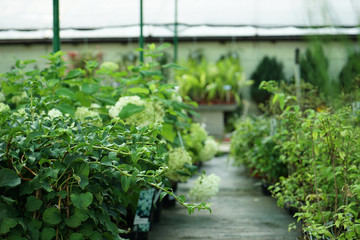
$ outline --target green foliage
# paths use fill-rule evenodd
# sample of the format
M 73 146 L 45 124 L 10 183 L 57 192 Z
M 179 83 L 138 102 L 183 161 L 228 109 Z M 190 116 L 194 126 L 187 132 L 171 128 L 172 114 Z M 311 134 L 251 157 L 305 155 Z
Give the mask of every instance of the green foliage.
M 325 97 L 333 97 L 337 95 L 339 91 L 339 87 L 337 82 L 331 80 L 329 74 L 328 70 L 329 66 L 329 62 L 324 52 L 322 45 L 319 43 L 314 43 L 308 48 L 306 50 L 305 54 L 301 56 L 300 62 L 300 66 L 301 78 L 315 86 L 319 89 L 321 93 L 325 95 Z
M 355 78 L 359 76 L 360 72 L 360 54 L 356 52 L 350 55 L 347 62 L 343 67 L 339 75 L 339 79 L 340 85 L 343 91 L 347 93 L 351 92 L 354 88 L 357 83 L 355 82 Z
M 282 63 L 278 62 L 276 58 L 275 57 L 271 58 L 267 56 L 265 56 L 260 62 L 255 70 L 252 74 L 250 78 L 250 79 L 254 81 L 253 85 L 251 85 L 251 95 L 253 100 L 257 103 L 265 103 L 270 97 L 270 93 L 266 91 L 259 88 L 260 85 L 262 81 L 268 81 L 272 80 L 278 82 L 279 82 L 286 79 L 285 78 L 283 71 L 283 67 Z
M 279 175 L 271 188 L 273 195 L 277 200 L 279 206 L 284 206 L 296 209 L 295 217 L 302 223 L 302 230 L 306 238 L 353 239 L 358 239 L 360 235 L 358 208 L 359 209 L 359 166 L 359 119 L 357 113 L 348 107 L 344 107 L 338 110 L 327 109 L 320 100 L 321 105 L 312 104 L 302 108 L 293 96 L 289 95 L 285 88 L 280 88 L 273 82 L 263 83 L 264 88 L 275 93 L 271 103 L 279 107 L 272 118 L 248 119 L 240 119 L 237 128 L 232 137 L 231 152 L 235 158 L 235 162 L 245 164 L 259 176 L 263 177 L 271 174 L 276 162 L 285 167 L 287 174 Z M 267 152 L 279 160 L 263 161 Z M 276 119 L 276 124 L 270 123 Z M 261 174 L 263 169 L 266 174 Z
M 274 183 L 278 181 L 280 177 L 284 177 L 287 176 L 287 167 L 281 160 L 278 145 L 277 135 L 274 131 L 274 119 L 263 118 L 259 117 L 259 118 L 240 118 L 237 123 L 231 139 L 231 154 L 234 158 L 235 164 L 240 165 L 242 164 L 250 169 L 253 176 L 260 178 L 265 182 L 270 183 Z
M 210 63 L 201 55 L 196 54 L 195 56 L 182 65 L 186 67 L 185 69 L 177 71 L 176 75 L 176 79 L 180 86 L 180 91 L 183 96 L 188 96 L 193 100 L 200 103 L 227 103 L 240 102 L 239 94 L 244 87 L 245 86 L 250 84 L 244 77 L 239 58 L 232 55 L 227 56 L 222 58 L 214 64 Z
M 316 87 L 309 83 L 301 81 L 300 88 L 301 94 L 301 98 L 297 100 L 296 93 L 296 84 L 293 82 L 284 82 L 278 83 L 275 81 L 265 81 L 260 84 L 259 88 L 267 91 L 273 95 L 271 97 L 266 105 L 259 105 L 259 106 L 266 116 L 270 116 L 279 115 L 283 112 L 286 107 L 294 105 L 298 105 L 301 110 L 311 109 L 320 111 L 324 108 L 326 108 L 326 101 L 324 100 Z
M 161 67 L 155 61 L 133 68 L 131 75 L 126 77 L 101 70 L 95 71 L 97 63 L 88 61 L 84 67 L 89 74 L 85 74 L 84 69 L 67 70 L 61 52 L 47 56 L 49 64 L 45 69 L 26 71 L 25 67 L 29 62 L 18 61 L 15 69 L 0 76 L 1 90 L 5 96 L 5 103 L 11 106 L 11 112 L 0 112 L 0 234 L 3 239 L 100 239 L 104 236 L 108 239 L 121 239 L 120 234 L 128 231 L 136 209 L 137 199 L 141 190 L 152 187 L 171 195 L 189 210 L 198 209 L 209 209 L 209 203 L 189 204 L 181 197 L 177 197 L 171 189 L 165 176 L 169 149 L 180 146 L 180 136 L 172 136 L 168 131 L 182 131 L 190 126 L 191 120 L 188 114 L 193 108 L 185 103 L 172 100 L 176 92 L 173 85 L 160 85 L 159 80 L 163 77 L 156 69 Z M 137 95 L 149 102 L 158 101 L 162 103 L 164 114 L 163 120 L 164 126 L 168 126 L 164 131 L 163 124 L 152 124 L 141 127 L 126 123 L 120 118 L 110 120 L 107 105 L 115 104 L 118 97 L 132 95 Z M 149 50 L 145 50 L 145 55 L 153 58 L 159 56 L 163 45 L 157 48 L 152 44 Z M 124 118 L 143 110 L 130 104 L 120 115 Z M 121 87 L 117 88 L 101 83 L 101 79 L 105 75 Z M 88 116 L 77 117 L 77 113 L 80 107 L 87 109 Z M 129 89 L 144 89 L 140 91 L 133 91 Z M 13 97 L 20 97 L 17 101 L 13 101 Z
M 289 204 L 298 208 L 296 215 L 303 224 L 303 231 L 307 234 L 318 237 L 325 236 L 338 239 L 357 239 L 360 233 L 357 223 L 358 219 L 357 210 L 359 206 L 358 202 L 359 196 L 354 189 L 359 185 L 358 176 L 360 172 L 356 166 L 359 164 L 357 152 L 360 147 L 357 140 L 359 136 L 359 130 L 354 124 L 349 109 L 345 108 L 336 112 L 317 112 L 310 110 L 302 112 L 294 109 L 289 109 L 283 114 L 287 137 L 281 148 L 282 159 L 288 163 L 291 173 L 288 178 L 282 179 L 274 188 L 273 192 L 277 198 L 280 205 Z

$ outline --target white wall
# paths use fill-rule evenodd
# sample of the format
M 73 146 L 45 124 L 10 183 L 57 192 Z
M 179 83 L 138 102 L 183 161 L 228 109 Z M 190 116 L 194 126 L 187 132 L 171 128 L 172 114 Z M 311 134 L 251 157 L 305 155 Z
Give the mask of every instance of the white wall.
M 181 42 L 179 45 L 179 59 L 186 59 L 190 52 L 197 49 L 202 49 L 205 55 L 209 61 L 216 61 L 221 55 L 231 51 L 235 51 L 239 53 L 241 59 L 241 63 L 248 78 L 254 70 L 261 59 L 266 55 L 276 58 L 283 63 L 286 77 L 288 78 L 292 76 L 294 71 L 294 61 L 295 49 L 298 47 L 303 54 L 308 43 L 301 41 L 242 41 L 240 42 L 228 42 L 224 43 L 214 42 Z M 38 67 L 42 67 L 47 61 L 40 56 L 47 54 L 53 50 L 51 44 L 37 44 L 25 45 L 15 44 L 13 45 L 8 44 L 4 45 L 0 45 L 0 73 L 10 70 L 15 63 L 15 58 L 23 60 L 28 59 L 34 59 L 39 61 Z M 139 46 L 135 43 L 124 44 L 120 43 L 104 43 L 100 44 L 91 43 L 89 44 L 62 44 L 62 51 L 82 51 L 91 50 L 104 52 L 104 60 L 119 60 L 123 54 L 129 53 Z M 332 42 L 324 45 L 325 52 L 329 59 L 330 65 L 329 72 L 333 78 L 337 78 L 338 74 L 345 63 L 347 58 L 346 45 L 338 42 Z M 168 51 L 172 55 L 172 48 Z

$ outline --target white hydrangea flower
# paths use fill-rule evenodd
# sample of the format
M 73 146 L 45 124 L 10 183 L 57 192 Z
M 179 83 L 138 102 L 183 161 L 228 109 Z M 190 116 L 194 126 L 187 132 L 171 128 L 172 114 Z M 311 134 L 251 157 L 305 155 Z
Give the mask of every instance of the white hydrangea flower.
M 8 105 L 1 102 L 0 103 L 0 112 L 6 112 L 11 110 L 9 106 Z
M 89 108 L 83 107 L 78 107 L 75 113 L 75 116 L 76 118 L 81 120 L 82 121 L 87 121 L 87 118 L 92 118 L 92 120 L 91 122 L 95 125 L 100 127 L 101 125 L 102 127 L 102 121 L 100 117 L 98 112 L 87 109 Z
M 139 98 L 141 97 L 135 96 L 123 96 L 125 97 L 120 97 L 119 99 L 114 106 L 110 107 L 109 112 L 110 117 L 113 118 L 117 118 L 123 107 L 124 107 L 128 104 L 131 103 L 135 105 L 142 106 L 144 105 L 144 101 Z
M 25 98 L 27 98 L 27 96 L 26 92 L 22 92 L 22 94 L 20 95 L 14 96 L 11 98 L 11 102 L 17 104 L 18 104 Z
M 199 152 L 203 148 L 203 144 L 206 140 L 208 136 L 208 135 L 205 129 L 198 123 L 192 123 L 190 129 L 190 134 L 185 137 L 186 139 L 186 141 L 190 148 L 194 148 L 195 149 Z
M 94 111 L 90 110 L 86 107 L 79 107 L 76 109 L 75 116 L 75 117 L 79 119 L 84 120 L 89 117 L 94 118 L 100 118 L 98 113 Z
M 215 196 L 218 192 L 221 179 L 217 176 L 215 174 L 211 174 L 207 176 L 204 174 L 194 181 L 194 185 L 190 188 L 189 195 L 192 201 L 197 202 L 204 202 Z
M 4 102 L 6 99 L 4 93 L 0 92 L 0 102 Z
M 54 108 L 52 109 L 48 112 L 48 116 L 52 119 L 58 117 L 63 117 L 63 115 L 61 111 L 57 109 Z
M 127 123 L 142 127 L 147 126 L 151 124 L 154 124 L 163 122 L 163 117 L 165 113 L 163 108 L 160 103 L 156 102 L 151 102 L 145 101 L 141 99 L 137 96 L 126 96 L 124 97 L 120 97 L 116 104 L 109 109 L 109 114 L 111 118 L 118 118 L 119 113 L 121 112 L 124 107 L 131 103 L 138 106 L 143 106 L 145 107 L 143 111 L 134 114 L 123 120 Z
M 176 171 L 183 171 L 187 172 L 187 170 L 184 166 L 184 164 L 187 164 L 192 165 L 192 160 L 190 154 L 183 148 L 176 148 L 169 151 L 168 170 L 167 174 L 166 174 L 169 179 L 176 181 L 185 181 L 190 177 L 181 174 Z
M 200 150 L 199 155 L 200 161 L 208 161 L 214 158 L 214 157 L 218 151 L 219 147 L 218 143 L 212 137 L 208 137 L 205 142 L 205 143 L 204 147 Z
M 96 103 L 92 103 L 90 107 L 90 108 L 97 109 L 101 108 L 101 106 L 100 105 Z
M 114 71 L 112 72 L 119 70 L 119 65 L 117 63 L 109 61 L 105 62 L 103 62 L 100 67 L 101 68 L 111 71 Z

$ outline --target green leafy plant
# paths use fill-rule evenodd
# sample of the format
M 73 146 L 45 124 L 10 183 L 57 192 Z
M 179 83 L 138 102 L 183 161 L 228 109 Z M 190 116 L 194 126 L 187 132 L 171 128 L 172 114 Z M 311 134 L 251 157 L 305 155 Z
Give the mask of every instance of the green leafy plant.
M 237 122 L 235 131 L 233 133 L 231 140 L 231 154 L 234 158 L 235 165 L 240 165 L 242 164 L 250 169 L 253 176 L 255 176 L 267 183 L 276 183 L 280 177 L 284 177 L 287 176 L 287 166 L 281 161 L 280 156 L 277 137 L 278 136 L 273 126 L 274 122 L 270 119 L 258 117 L 259 118 L 242 118 Z
M 190 126 L 192 107 L 186 103 L 172 100 L 177 93 L 171 84 L 162 85 L 159 81 L 162 77 L 159 68 L 178 67 L 172 64 L 161 66 L 155 61 L 131 68 L 131 76 L 121 76 L 108 69 L 96 70 L 97 63 L 88 61 L 85 67 L 89 75 L 81 67 L 67 72 L 62 52 L 48 55 L 49 65 L 43 70 L 24 70 L 33 61 L 17 61 L 17 68 L 10 72 L 1 75 L 1 87 L 4 97 L 0 110 L 0 213 L 0 236 L 6 239 L 97 239 L 104 237 L 108 239 L 121 239 L 121 235 L 128 232 L 136 209 L 137 198 L 141 189 L 154 188 L 162 191 L 161 198 L 168 194 L 172 196 L 191 213 L 196 209 L 210 209 L 207 203 L 192 204 L 185 202 L 184 196 L 176 196 L 171 188 L 166 176 L 169 166 L 169 149 L 181 146 L 181 132 Z M 109 109 L 116 104 L 117 100 L 126 96 L 136 96 L 146 103 L 160 103 L 163 114 L 160 122 L 152 122 L 139 126 L 126 120 L 132 116 L 146 110 L 147 106 L 143 106 L 127 103 L 115 117 L 110 116 Z M 150 45 L 148 49 L 140 49 L 150 58 L 158 57 L 165 46 Z M 118 83 L 121 88 L 100 84 L 101 78 L 105 73 Z M 14 104 L 12 97 L 24 94 L 24 98 Z M 185 174 L 191 175 L 194 171 Z
M 336 96 L 339 92 L 339 88 L 338 83 L 330 78 L 328 70 L 329 66 L 329 62 L 325 54 L 322 46 L 320 43 L 316 42 L 306 49 L 306 53 L 301 56 L 300 63 L 301 78 L 315 86 L 319 89 L 322 94 L 327 98 Z
M 245 80 L 239 59 L 230 54 L 222 58 L 214 64 L 208 62 L 203 56 L 195 59 L 189 59 L 187 63 L 181 64 L 186 67 L 186 69 L 177 71 L 176 78 L 180 86 L 180 92 L 185 96 L 190 96 L 190 98 L 199 103 L 234 103 L 235 101 L 240 102 L 239 93 L 245 86 L 251 84 Z
M 250 77 L 250 79 L 254 81 L 254 83 L 251 87 L 251 95 L 253 100 L 257 103 L 264 103 L 269 99 L 271 94 L 267 91 L 263 90 L 259 88 L 261 82 L 265 81 L 269 81 L 271 80 L 279 82 L 286 79 L 285 78 L 283 71 L 283 66 L 275 57 L 271 58 L 267 56 L 265 56 L 260 62 L 255 70 Z
M 287 121 L 292 130 L 288 132 L 289 136 L 287 143 L 283 145 L 283 159 L 288 162 L 292 170 L 288 178 L 284 178 L 274 187 L 274 193 L 280 205 L 287 203 L 297 207 L 299 212 L 295 214 L 302 222 L 304 234 L 319 237 L 326 237 L 340 239 L 358 239 L 359 233 L 358 216 L 357 212 L 358 204 L 357 188 L 358 184 L 358 170 L 356 166 L 358 161 L 356 152 L 359 146 L 356 140 L 358 136 L 358 130 L 353 131 L 349 115 L 349 111 L 345 109 L 335 113 L 327 112 L 320 113 L 310 110 L 303 113 L 298 111 L 295 118 L 288 118 L 294 114 L 290 112 L 286 113 Z
M 355 80 L 356 76 L 357 78 L 360 73 L 360 57 L 359 53 L 355 52 L 350 55 L 347 62 L 343 67 L 339 75 L 339 80 L 342 90 L 347 93 L 351 92 L 357 84 Z

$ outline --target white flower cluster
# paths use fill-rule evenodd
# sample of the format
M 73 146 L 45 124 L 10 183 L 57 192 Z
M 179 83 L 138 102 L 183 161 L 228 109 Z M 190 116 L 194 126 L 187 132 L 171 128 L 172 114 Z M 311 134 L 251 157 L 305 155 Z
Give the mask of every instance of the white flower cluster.
M 88 119 L 86 118 L 92 118 L 92 122 L 97 126 L 101 126 L 102 124 L 102 122 L 98 112 L 88 109 L 90 108 L 82 107 L 78 107 L 75 113 L 75 117 L 80 120 L 85 121 Z
M 8 105 L 1 102 L 0 105 L 0 112 L 5 112 L 10 111 L 10 107 Z
M 22 93 L 21 95 L 13 96 L 11 100 L 12 103 L 18 104 L 23 101 L 23 99 L 27 98 L 27 96 L 26 92 L 22 92 Z
M 169 151 L 168 169 L 167 174 L 166 174 L 169 179 L 176 181 L 182 181 L 182 182 L 186 181 L 189 177 L 181 174 L 176 171 L 182 171 L 187 172 L 187 170 L 184 166 L 184 164 L 187 164 L 192 165 L 192 160 L 190 154 L 183 148 L 176 148 Z
M 194 181 L 194 185 L 190 188 L 189 196 L 193 202 L 204 202 L 208 200 L 217 194 L 219 190 L 220 181 L 221 181 L 220 177 L 216 176 L 215 174 L 211 174 L 207 176 L 204 174 Z
M 0 102 L 4 102 L 6 99 L 4 93 L 0 92 Z
M 57 117 L 63 117 L 63 116 L 62 112 L 57 109 L 54 108 L 52 109 L 48 112 L 48 116 L 52 119 L 56 118 Z
M 206 130 L 198 123 L 192 123 L 190 129 L 190 133 L 186 138 L 187 143 L 190 147 L 195 149 L 196 150 L 200 152 L 203 147 L 203 142 L 206 141 L 208 135 L 207 134 Z
M 124 97 L 120 97 L 116 104 L 109 109 L 109 114 L 111 118 L 117 118 L 122 109 L 130 103 L 139 106 L 144 106 L 145 108 L 143 111 L 136 113 L 125 119 L 123 119 L 126 123 L 141 127 L 148 126 L 154 124 L 163 122 L 163 118 L 165 113 L 164 109 L 159 102 L 153 102 L 145 101 L 141 99 L 137 96 L 126 96 Z
M 92 118 L 99 118 L 99 114 L 97 112 L 87 109 L 89 108 L 83 107 L 78 107 L 75 113 L 75 117 L 79 119 L 84 120 L 84 119 L 89 117 Z
M 98 109 L 102 107 L 100 105 L 96 103 L 92 103 L 90 107 L 90 108 L 94 109 Z
M 208 161 L 214 158 L 214 157 L 218 151 L 219 147 L 218 143 L 216 142 L 214 138 L 210 137 L 208 137 L 205 142 L 205 143 L 204 147 L 200 150 L 199 155 L 200 161 Z

